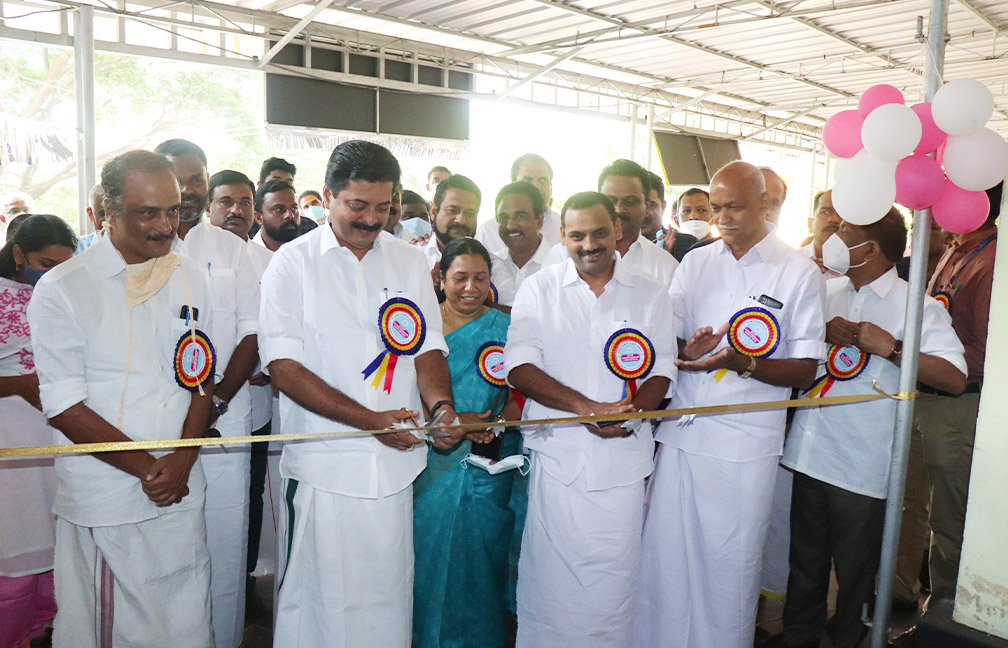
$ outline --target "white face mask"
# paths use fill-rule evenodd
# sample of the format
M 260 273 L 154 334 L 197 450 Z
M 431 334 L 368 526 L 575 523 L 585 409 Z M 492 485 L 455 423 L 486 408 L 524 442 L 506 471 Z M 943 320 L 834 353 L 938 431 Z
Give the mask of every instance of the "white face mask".
M 431 233 L 431 226 L 429 222 L 419 217 L 415 217 L 399 221 L 404 230 L 418 237 Z
M 867 260 L 852 266 L 850 264 L 850 251 L 867 244 L 871 241 L 866 241 L 849 248 L 836 233 L 833 233 L 822 246 L 823 260 L 823 265 L 837 273 L 843 275 L 847 273 L 849 269 L 864 266 L 867 262 Z
M 679 231 L 680 231 L 695 237 L 696 239 L 701 240 L 710 234 L 710 225 L 708 222 L 701 220 L 688 220 L 680 224 Z

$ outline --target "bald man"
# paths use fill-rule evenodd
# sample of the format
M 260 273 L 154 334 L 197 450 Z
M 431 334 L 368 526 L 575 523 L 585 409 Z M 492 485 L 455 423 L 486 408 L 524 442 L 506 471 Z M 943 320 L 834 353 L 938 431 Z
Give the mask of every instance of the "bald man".
M 742 648 L 752 647 L 761 567 L 776 471 L 784 439 L 785 409 L 664 420 L 655 437 L 661 443 L 643 535 L 643 564 L 647 565 L 635 607 L 635 647 Z M 791 388 L 806 387 L 814 380 L 818 360 L 824 357 L 823 284 L 815 265 L 770 233 L 766 220 L 768 201 L 765 179 L 757 167 L 741 161 L 724 166 L 712 179 L 710 197 L 713 219 L 723 238 L 686 255 L 671 284 L 673 326 L 679 341 L 679 382 L 671 407 L 688 407 L 788 399 Z
M 772 168 L 763 166 L 758 168 L 764 179 L 768 204 L 766 216 L 766 220 L 776 226 L 778 225 L 783 203 L 785 201 L 787 193 L 787 186 L 783 179 Z

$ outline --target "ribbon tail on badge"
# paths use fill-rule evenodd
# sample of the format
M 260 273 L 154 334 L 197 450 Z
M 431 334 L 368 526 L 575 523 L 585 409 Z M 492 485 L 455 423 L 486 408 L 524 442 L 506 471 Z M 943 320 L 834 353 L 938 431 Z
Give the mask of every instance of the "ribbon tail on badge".
M 376 390 L 384 374 L 388 361 L 389 352 L 383 351 L 362 371 L 363 379 L 366 381 L 373 373 L 377 375 L 370 385 Z
M 384 381 L 383 390 L 390 395 L 393 378 L 398 356 L 394 354 L 388 354 L 388 359 L 387 363 L 383 363 L 384 369 Z
M 627 380 L 624 384 L 622 395 L 623 398 L 626 398 L 628 394 L 632 400 L 636 395 L 637 391 L 637 385 L 636 380 Z
M 828 391 L 834 383 L 834 379 L 827 374 L 825 374 L 815 381 L 811 387 L 805 392 L 805 397 L 812 399 L 825 396 Z
M 714 376 L 715 383 L 719 383 L 727 374 L 729 370 L 727 368 L 723 368 L 715 371 Z

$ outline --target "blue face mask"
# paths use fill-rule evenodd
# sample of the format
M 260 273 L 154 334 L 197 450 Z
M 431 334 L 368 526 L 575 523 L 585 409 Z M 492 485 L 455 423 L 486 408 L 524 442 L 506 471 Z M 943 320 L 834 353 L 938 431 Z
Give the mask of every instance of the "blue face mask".
M 418 217 L 400 221 L 400 223 L 404 230 L 418 237 L 426 235 L 432 232 L 430 223 L 422 218 Z
M 313 220 L 317 221 L 324 216 L 324 208 L 319 205 L 312 205 L 308 207 L 308 214 Z
M 23 276 L 30 285 L 35 286 L 41 278 L 48 270 L 40 270 L 30 265 L 26 265 L 22 270 Z

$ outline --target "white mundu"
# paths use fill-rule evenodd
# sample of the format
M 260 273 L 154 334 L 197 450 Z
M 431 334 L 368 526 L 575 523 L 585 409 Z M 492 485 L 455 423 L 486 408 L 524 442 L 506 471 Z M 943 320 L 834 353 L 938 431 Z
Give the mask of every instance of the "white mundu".
M 785 448 L 782 464 L 817 479 L 861 495 L 881 499 L 886 498 L 896 400 L 883 399 L 876 401 L 823 408 L 804 408 L 797 410 Z M 856 322 L 869 321 L 889 332 L 898 340 L 903 340 L 908 283 L 897 276 L 897 269 L 893 268 L 857 291 L 847 276 L 828 280 L 827 285 L 825 320 L 839 317 Z M 900 368 L 892 362 L 848 348 L 839 359 L 831 348 L 834 366 L 854 375 L 848 379 L 844 371 L 833 371 L 846 379 L 835 379 L 827 372 L 825 363 L 819 366 L 815 387 L 806 395 L 810 398 L 872 393 L 874 380 L 881 389 L 889 393 L 898 391 Z M 967 373 L 963 347 L 951 325 L 951 318 L 943 306 L 930 296 L 925 296 L 920 353 L 945 359 L 962 372 Z M 866 363 L 859 369 L 861 358 Z
M 642 234 L 629 248 L 627 254 L 620 257 L 638 272 L 650 277 L 667 288 L 670 286 L 679 263 L 672 254 L 646 239 Z M 546 259 L 545 264 L 559 263 L 568 258 L 568 252 L 562 241 L 551 249 Z
M 478 227 L 474 238 L 485 246 L 492 256 L 507 252 L 507 248 L 499 233 L 499 225 L 494 217 L 481 223 Z M 561 233 L 560 214 L 554 207 L 549 207 L 545 210 L 541 232 L 542 236 L 548 248 L 561 242 Z
M 205 479 L 198 460 L 189 475 L 189 494 L 178 504 L 160 509 L 143 493 L 139 479 L 90 455 L 76 455 L 57 458 L 57 533 L 55 565 L 58 612 L 55 623 L 54 646 L 94 647 L 109 645 L 212 646 L 209 592 L 210 571 L 203 514 Z M 212 329 L 212 307 L 207 280 L 194 263 L 185 258 L 172 270 L 166 285 L 146 301 L 130 309 L 127 302 L 124 261 L 107 236 L 86 251 L 46 273 L 37 286 L 28 311 L 44 412 L 50 419 L 80 402 L 115 426 L 122 411 L 121 431 L 133 440 L 179 439 L 192 395 L 177 384 L 174 367 L 176 344 L 189 331 L 181 309 L 199 309 L 198 329 Z M 56 442 L 71 443 L 62 434 Z M 132 346 L 132 361 L 126 360 Z
M 394 450 L 371 436 L 285 445 L 281 461 L 285 507 L 280 535 L 281 577 L 274 642 L 275 647 L 408 647 L 411 637 L 413 580 L 412 481 L 426 467 L 427 448 L 421 444 L 408 451 Z M 283 245 L 273 257 L 262 281 L 260 356 L 264 365 L 283 358 L 296 361 L 334 388 L 372 410 L 421 409 L 414 358 L 432 350 L 447 354 L 439 311 L 425 257 L 420 250 L 383 231 L 361 261 L 338 241 L 328 224 Z M 362 374 L 386 351 L 379 330 L 379 309 L 390 304 L 404 305 L 402 299 L 412 303 L 422 317 L 425 336 L 416 355 L 398 355 L 391 381 Z M 327 433 L 354 429 L 304 409 L 281 394 L 281 432 Z
M 217 648 L 236 648 L 241 641 L 244 628 L 250 465 L 249 446 L 232 446 L 225 451 L 218 447 L 206 447 L 201 452 L 203 468 L 207 479 L 206 517 L 208 546 L 211 554 L 211 580 L 212 616 Z M 172 249 L 196 262 L 201 271 L 207 275 L 212 298 L 213 332 L 209 331 L 218 354 L 215 380 L 220 382 L 237 345 L 246 336 L 258 333 L 259 281 L 248 245 L 236 236 L 202 219 L 183 239 L 176 238 Z M 228 411 L 213 424 L 223 437 L 247 435 L 252 431 L 250 386 L 245 382 L 230 401 Z
M 636 607 L 635 630 L 639 647 L 732 648 L 752 645 L 761 566 L 777 465 L 784 437 L 785 410 L 689 417 L 662 422 L 655 437 L 661 443 L 643 535 L 645 572 Z M 686 341 L 702 326 L 717 329 L 737 315 L 754 325 L 736 327 L 739 336 L 754 336 L 760 345 L 752 349 L 774 359 L 824 357 L 823 282 L 815 265 L 772 235 L 767 235 L 737 261 L 723 240 L 690 252 L 678 270 L 671 286 L 675 336 Z M 687 407 L 787 399 L 791 389 L 740 377 L 732 371 L 694 372 L 683 371 L 671 407 Z M 718 348 L 728 345 L 728 334 Z
M 529 486 L 529 509 L 522 542 L 518 582 L 518 647 L 548 646 L 609 647 L 630 646 L 631 601 L 640 566 L 640 539 L 644 499 L 644 478 L 652 472 L 654 443 L 647 424 L 628 437 L 602 439 L 581 425 L 559 425 L 524 429 L 525 448 L 529 450 L 533 466 Z M 600 402 L 619 401 L 628 385 L 607 367 L 605 350 L 608 343 L 629 330 L 650 340 L 654 350 L 653 367 L 641 381 L 653 376 L 677 377 L 674 362 L 677 351 L 670 298 L 665 288 L 617 259 L 612 279 L 598 298 L 578 274 L 571 258 L 561 264 L 549 265 L 524 281 L 514 303 L 505 351 L 506 372 L 529 363 L 568 387 Z M 529 399 L 522 417 L 530 419 L 571 416 Z
M 526 279 L 542 268 L 550 251 L 550 245 L 543 236 L 538 247 L 531 258 L 520 268 L 512 261 L 510 251 L 506 246 L 496 252 L 491 252 L 492 265 L 491 270 L 491 280 L 497 291 L 497 303 L 506 306 L 512 305 L 519 288 Z

